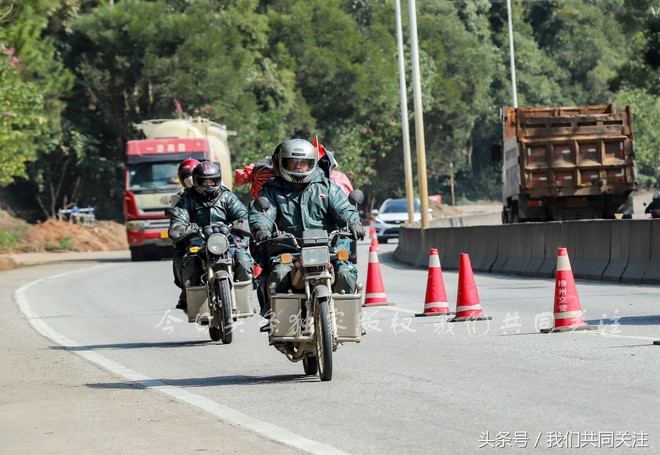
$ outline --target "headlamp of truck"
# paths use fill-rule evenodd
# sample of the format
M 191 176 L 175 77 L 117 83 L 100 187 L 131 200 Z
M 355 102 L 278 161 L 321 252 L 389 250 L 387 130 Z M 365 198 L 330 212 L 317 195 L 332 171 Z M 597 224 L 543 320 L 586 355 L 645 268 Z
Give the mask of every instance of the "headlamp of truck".
M 210 236 L 207 241 L 207 248 L 209 252 L 216 255 L 220 255 L 226 252 L 229 248 L 229 240 L 225 235 L 217 233 Z
M 137 221 L 127 221 L 126 224 L 126 229 L 132 231 L 141 231 L 143 230 L 144 222 L 140 220 L 135 220 Z
M 304 248 L 302 251 L 302 265 L 306 267 L 311 266 L 318 266 L 328 264 L 330 259 L 329 254 L 329 250 L 327 246 L 322 246 L 318 247 Z

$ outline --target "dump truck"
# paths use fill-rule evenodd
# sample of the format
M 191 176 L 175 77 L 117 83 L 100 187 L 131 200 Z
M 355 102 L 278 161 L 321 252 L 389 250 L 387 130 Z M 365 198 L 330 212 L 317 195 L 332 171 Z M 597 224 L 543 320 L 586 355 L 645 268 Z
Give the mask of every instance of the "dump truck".
M 223 185 L 232 188 L 232 170 L 227 136 L 236 135 L 234 131 L 228 131 L 225 125 L 218 124 L 206 119 L 195 118 L 193 119 L 168 119 L 146 120 L 133 126 L 144 134 L 144 139 L 127 141 L 125 163 L 120 166 L 118 176 L 125 185 L 123 204 L 127 236 L 132 261 L 172 257 L 174 250 L 167 236 L 169 221 L 163 210 L 170 206 L 170 197 L 181 188 L 177 178 L 177 170 L 181 161 L 189 158 L 214 161 L 221 166 Z
M 520 108 L 506 107 L 501 110 L 503 132 L 502 158 L 503 203 L 502 222 L 506 223 L 611 218 L 631 218 L 633 213 L 632 194 L 637 186 L 633 129 L 632 107 L 628 104 L 623 111 L 617 112 L 615 104 L 566 107 L 540 107 Z

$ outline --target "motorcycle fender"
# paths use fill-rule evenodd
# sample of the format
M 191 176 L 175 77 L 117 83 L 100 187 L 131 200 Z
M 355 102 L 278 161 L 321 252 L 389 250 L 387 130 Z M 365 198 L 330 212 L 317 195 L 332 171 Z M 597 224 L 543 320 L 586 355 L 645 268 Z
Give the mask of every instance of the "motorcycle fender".
M 227 280 L 231 278 L 229 273 L 227 271 L 223 270 L 220 270 L 216 272 L 215 273 L 216 278 L 221 280 L 223 279 L 227 279 Z
M 319 298 L 329 297 L 331 294 L 330 290 L 327 286 L 323 285 L 317 285 L 314 289 L 314 294 Z

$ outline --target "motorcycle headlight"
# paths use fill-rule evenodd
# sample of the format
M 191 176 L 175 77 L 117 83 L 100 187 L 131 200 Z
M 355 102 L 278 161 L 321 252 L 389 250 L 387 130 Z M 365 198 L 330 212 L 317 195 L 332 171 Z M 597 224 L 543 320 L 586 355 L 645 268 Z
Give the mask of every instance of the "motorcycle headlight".
M 208 238 L 207 243 L 207 247 L 208 251 L 215 255 L 219 255 L 225 253 L 229 248 L 229 241 L 225 235 L 221 234 L 213 234 Z
M 328 264 L 330 260 L 329 254 L 329 250 L 327 246 L 323 246 L 319 247 L 304 248 L 302 251 L 302 265 L 306 267 L 307 266 L 316 266 Z

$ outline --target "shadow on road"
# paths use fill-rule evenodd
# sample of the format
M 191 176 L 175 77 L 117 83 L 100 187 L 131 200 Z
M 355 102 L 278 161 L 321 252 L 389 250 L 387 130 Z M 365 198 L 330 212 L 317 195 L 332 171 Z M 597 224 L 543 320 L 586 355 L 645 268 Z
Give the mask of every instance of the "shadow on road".
M 228 385 L 249 385 L 272 384 L 290 383 L 311 382 L 318 382 L 319 378 L 315 375 L 292 374 L 290 375 L 256 376 L 236 375 L 220 376 L 204 378 L 160 379 L 155 379 L 137 382 L 138 381 L 103 383 L 87 384 L 88 388 L 101 389 L 110 389 L 132 387 L 146 389 L 152 387 L 162 387 L 163 384 L 175 387 L 208 387 Z

